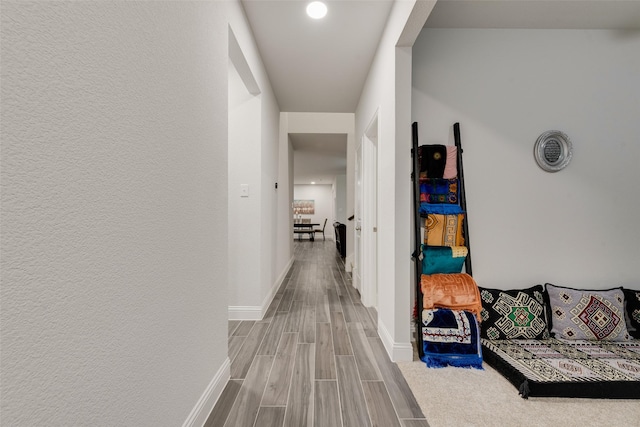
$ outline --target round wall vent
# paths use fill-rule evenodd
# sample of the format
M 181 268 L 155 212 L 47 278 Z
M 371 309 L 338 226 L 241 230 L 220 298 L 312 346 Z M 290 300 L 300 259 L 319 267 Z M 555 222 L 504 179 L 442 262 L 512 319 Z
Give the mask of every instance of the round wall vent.
M 541 134 L 536 141 L 534 148 L 534 156 L 537 163 L 542 169 L 548 172 L 556 172 L 565 168 L 569 163 L 572 157 L 572 145 L 567 135 L 559 131 L 551 130 Z

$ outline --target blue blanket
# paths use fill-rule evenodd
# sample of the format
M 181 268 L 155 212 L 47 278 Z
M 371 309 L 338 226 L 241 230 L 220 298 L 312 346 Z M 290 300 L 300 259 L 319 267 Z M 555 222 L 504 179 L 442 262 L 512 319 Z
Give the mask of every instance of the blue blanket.
M 475 316 L 469 312 L 441 308 L 433 310 L 423 310 L 422 315 L 423 328 L 422 326 L 424 356 L 420 358 L 429 367 L 436 368 L 449 366 L 482 369 L 482 355 L 478 324 Z

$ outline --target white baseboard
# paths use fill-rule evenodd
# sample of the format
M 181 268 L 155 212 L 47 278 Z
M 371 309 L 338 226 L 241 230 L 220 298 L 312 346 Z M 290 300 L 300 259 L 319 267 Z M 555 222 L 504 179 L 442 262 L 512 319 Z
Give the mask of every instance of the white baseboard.
M 230 378 L 230 362 L 229 358 L 226 358 L 222 365 L 209 384 L 200 398 L 183 424 L 183 427 L 203 427 Z
M 413 347 L 411 342 L 395 342 L 385 326 L 379 319 L 378 322 L 378 333 L 387 352 L 390 358 L 394 362 L 413 361 Z
M 262 319 L 262 306 L 229 306 L 229 311 L 228 316 L 229 320 L 256 320 L 258 321 Z
M 228 319 L 231 320 L 254 320 L 258 321 L 263 319 L 265 314 L 277 292 L 284 281 L 285 278 L 294 261 L 294 257 L 292 256 L 288 263 L 269 291 L 261 306 L 229 306 Z
M 354 261 L 354 254 L 352 253 L 345 256 L 345 271 L 347 272 L 351 272 L 352 270 L 353 265 Z

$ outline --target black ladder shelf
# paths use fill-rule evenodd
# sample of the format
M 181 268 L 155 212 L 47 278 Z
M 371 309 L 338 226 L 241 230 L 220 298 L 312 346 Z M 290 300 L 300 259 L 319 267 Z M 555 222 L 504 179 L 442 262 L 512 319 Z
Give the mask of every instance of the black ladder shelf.
M 423 256 L 422 247 L 422 227 L 423 219 L 426 215 L 422 216 L 420 212 L 420 166 L 419 161 L 418 122 L 412 123 L 412 172 L 411 176 L 413 183 L 414 215 L 414 235 L 415 247 L 412 256 L 415 268 L 416 289 L 415 310 L 415 336 L 418 352 L 421 359 L 424 355 L 422 333 L 422 309 L 421 305 L 423 297 L 421 289 L 421 281 Z M 472 277 L 471 248 L 469 239 L 468 224 L 468 216 L 466 202 L 466 197 L 464 179 L 464 172 L 462 156 L 463 150 L 461 145 L 460 130 L 460 124 L 456 122 L 453 126 L 455 147 L 457 147 L 457 163 L 458 197 L 459 205 L 461 209 L 465 214 L 462 230 L 468 252 L 464 264 L 466 273 Z

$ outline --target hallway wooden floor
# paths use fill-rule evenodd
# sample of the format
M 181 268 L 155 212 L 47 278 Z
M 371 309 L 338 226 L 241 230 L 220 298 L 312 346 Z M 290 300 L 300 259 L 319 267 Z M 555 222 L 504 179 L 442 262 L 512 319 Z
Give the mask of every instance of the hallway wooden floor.
M 268 427 L 272 426 L 301 427 L 429 427 L 399 368 L 390 361 L 377 333 L 376 314 L 361 304 L 359 295 L 347 279 L 342 261 L 338 255 L 333 241 L 303 241 L 295 241 L 295 261 L 262 321 L 229 321 L 229 356 L 231 361 L 231 378 L 207 422 L 205 427 Z

